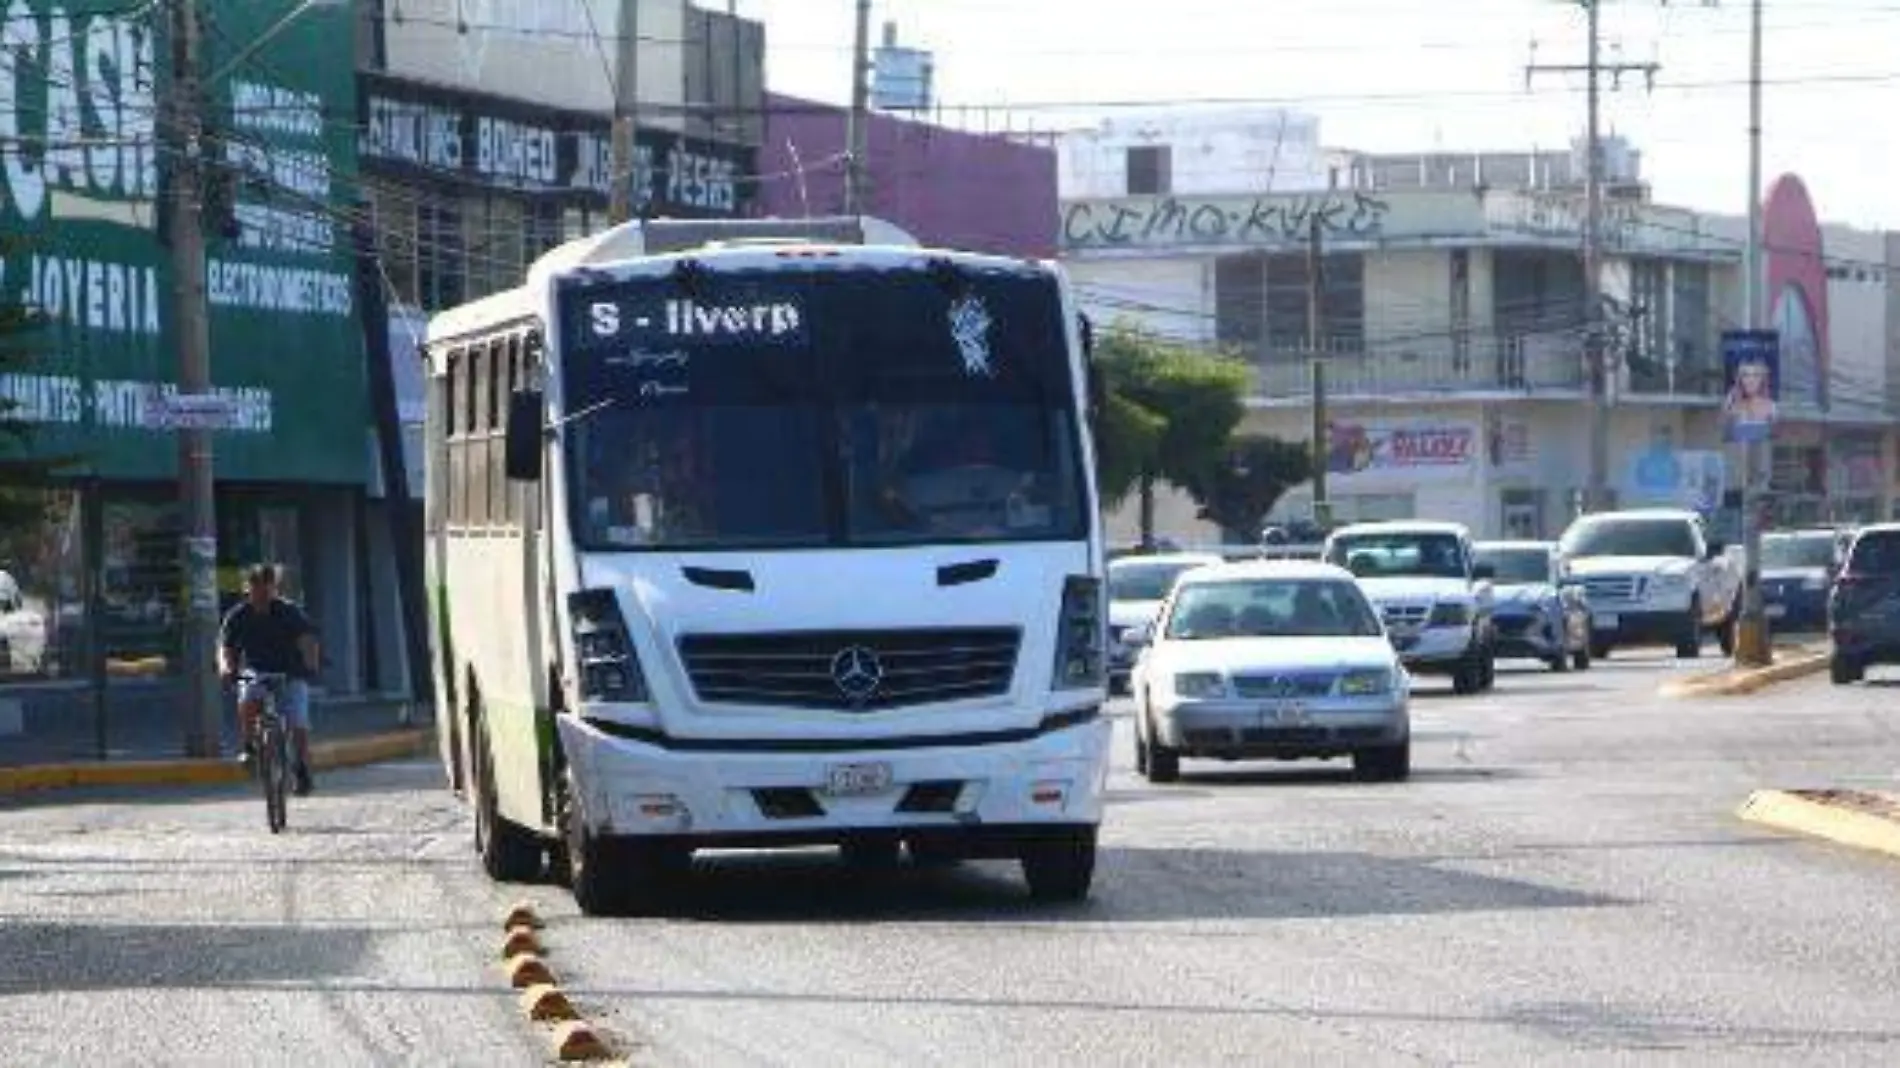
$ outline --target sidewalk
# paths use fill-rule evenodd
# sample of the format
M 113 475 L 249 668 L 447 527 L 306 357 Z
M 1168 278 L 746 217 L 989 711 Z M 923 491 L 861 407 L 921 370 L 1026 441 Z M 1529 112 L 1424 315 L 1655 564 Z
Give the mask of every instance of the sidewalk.
M 17 702 L 0 722 L 11 719 L 12 733 L 0 732 L 0 769 L 81 762 L 121 762 L 171 760 L 184 756 L 176 702 L 169 685 L 148 683 L 125 683 L 108 687 L 106 699 L 106 748 L 101 752 L 93 691 L 83 686 L 33 688 L 0 697 L 0 701 Z M 413 723 L 402 720 L 408 700 L 382 695 L 312 697 L 313 740 L 323 742 L 346 741 L 430 726 L 431 710 L 421 709 Z M 223 744 L 226 753 L 235 751 L 235 708 L 226 700 Z

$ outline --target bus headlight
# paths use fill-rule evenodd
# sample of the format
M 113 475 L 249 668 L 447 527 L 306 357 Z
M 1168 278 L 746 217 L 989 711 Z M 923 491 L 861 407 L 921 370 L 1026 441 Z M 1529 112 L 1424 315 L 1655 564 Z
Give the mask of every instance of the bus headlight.
M 580 696 L 583 700 L 642 702 L 648 699 L 647 687 L 614 592 L 606 588 L 577 591 L 567 598 L 578 668 Z
M 1107 631 L 1100 580 L 1086 576 L 1069 576 L 1065 581 L 1056 637 L 1053 688 L 1060 690 L 1098 687 L 1105 684 L 1104 657 Z

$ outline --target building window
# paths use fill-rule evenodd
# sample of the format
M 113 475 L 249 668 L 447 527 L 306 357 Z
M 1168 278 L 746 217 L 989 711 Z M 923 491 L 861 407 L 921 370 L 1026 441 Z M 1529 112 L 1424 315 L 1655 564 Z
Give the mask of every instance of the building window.
M 460 201 L 450 197 L 437 197 L 424 193 L 417 210 L 417 295 L 425 310 L 437 311 L 459 305 L 466 300 L 467 287 L 464 236 Z
M 1364 256 L 1358 253 L 1336 253 L 1323 256 L 1318 351 L 1350 354 L 1364 351 L 1365 344 L 1364 321 Z M 1307 257 L 1303 254 L 1269 255 L 1265 265 L 1265 302 L 1269 348 L 1281 350 L 1312 351 L 1314 327 L 1311 321 L 1311 295 Z
M 1128 195 L 1169 195 L 1172 191 L 1171 147 L 1166 145 L 1154 146 L 1133 146 L 1126 150 L 1126 175 Z
M 1221 344 L 1251 356 L 1259 355 L 1266 333 L 1266 257 L 1258 252 L 1219 257 L 1215 262 L 1215 307 L 1217 339 Z

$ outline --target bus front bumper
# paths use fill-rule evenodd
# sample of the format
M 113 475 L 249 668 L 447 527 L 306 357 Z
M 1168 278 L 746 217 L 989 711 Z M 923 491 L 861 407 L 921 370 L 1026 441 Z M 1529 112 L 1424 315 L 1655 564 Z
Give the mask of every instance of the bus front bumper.
M 993 736 L 876 742 L 832 751 L 783 751 L 805 743 L 776 740 L 718 743 L 706 740 L 676 741 L 572 716 L 559 717 L 563 750 L 582 792 L 591 833 L 603 836 L 665 836 L 688 839 L 701 848 L 744 848 L 840 842 L 870 833 L 982 838 L 986 832 L 1101 823 L 1112 724 L 1096 709 L 1049 717 L 1040 729 L 997 740 Z

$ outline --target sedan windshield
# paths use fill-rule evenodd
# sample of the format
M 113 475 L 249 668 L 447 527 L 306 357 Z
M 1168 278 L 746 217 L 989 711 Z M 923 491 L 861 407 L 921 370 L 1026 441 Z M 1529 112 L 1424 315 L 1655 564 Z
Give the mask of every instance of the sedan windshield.
M 1181 574 L 1202 565 L 1191 561 L 1149 563 L 1119 562 L 1110 566 L 1108 576 L 1110 601 L 1129 602 L 1159 601 L 1166 597 Z
M 1824 569 L 1834 561 L 1835 537 L 1831 534 L 1810 534 L 1806 535 L 1766 535 L 1762 541 L 1761 567 L 1771 569 Z
M 1489 549 L 1480 546 L 1474 552 L 1474 564 L 1490 565 L 1494 570 L 1493 582 L 1506 585 L 1542 584 L 1551 582 L 1552 561 L 1550 553 L 1542 548 Z
M 1196 582 L 1183 587 L 1178 593 L 1165 633 L 1169 640 L 1191 641 L 1230 638 L 1293 637 L 1378 637 L 1382 632 L 1379 620 L 1355 584 L 1341 580 L 1238 579 L 1214 582 Z
M 1583 519 L 1572 525 L 1559 542 L 1564 555 L 1576 557 L 1626 556 L 1695 558 L 1698 554 L 1692 525 L 1687 519 L 1665 518 L 1614 518 L 1610 519 Z
M 1326 561 L 1351 570 L 1358 577 L 1415 577 L 1464 578 L 1467 574 L 1466 559 L 1458 536 L 1446 533 L 1396 532 L 1344 535 L 1333 539 Z

